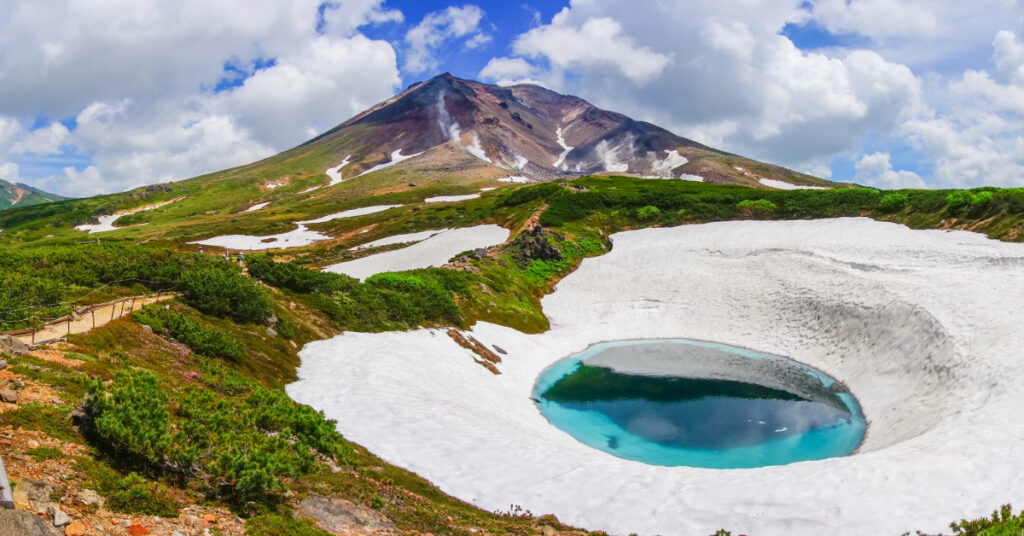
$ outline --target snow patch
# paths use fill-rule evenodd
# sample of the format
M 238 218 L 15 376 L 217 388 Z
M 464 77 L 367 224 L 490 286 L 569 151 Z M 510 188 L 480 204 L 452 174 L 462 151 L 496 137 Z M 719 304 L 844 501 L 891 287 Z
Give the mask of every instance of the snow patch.
M 724 526 L 737 533 L 771 536 L 826 533 L 841 536 L 944 531 L 952 519 L 985 515 L 1009 497 L 1024 497 L 1024 481 L 1017 472 L 1024 449 L 1024 417 L 1019 410 L 1024 391 L 1024 363 L 1012 349 L 1024 347 L 1024 269 L 1024 245 L 998 242 L 967 231 L 918 231 L 863 218 L 775 222 L 726 222 L 616 233 L 610 253 L 586 260 L 541 302 L 552 329 L 533 335 L 479 321 L 470 334 L 487 346 L 497 345 L 509 352 L 497 377 L 473 362 L 474 355 L 437 330 L 347 334 L 305 345 L 297 381 L 286 388 L 293 399 L 324 411 L 350 439 L 389 461 L 429 479 L 445 492 L 491 511 L 517 504 L 526 510 L 556 514 L 563 523 L 618 534 L 707 535 Z M 858 455 L 745 470 L 656 467 L 615 457 L 582 444 L 544 420 L 529 397 L 539 373 L 554 362 L 597 341 L 676 337 L 709 340 L 789 356 L 840 380 L 857 396 L 871 425 Z
M 448 230 L 447 228 L 393 235 L 359 245 L 354 249 L 372 248 L 396 244 L 420 242 L 421 241 Z
M 329 187 L 339 183 L 344 180 L 341 175 L 341 169 L 350 163 L 351 155 L 347 155 L 340 164 L 332 168 L 328 168 L 325 172 L 331 180 L 325 187 Z M 307 192 L 313 190 L 311 189 L 303 192 Z
M 830 189 L 826 187 L 816 186 L 798 185 L 774 179 L 761 178 L 757 180 L 761 184 L 772 188 L 786 190 L 819 190 Z
M 137 227 L 145 224 L 136 225 L 125 227 L 117 227 L 112 224 L 122 216 L 155 209 L 178 201 L 185 198 L 183 196 L 175 199 L 151 205 L 118 212 L 114 214 L 102 216 L 98 217 L 99 223 L 95 224 L 85 224 L 77 226 L 73 229 L 81 231 L 86 231 L 90 234 L 102 232 L 107 232 L 130 227 Z
M 531 182 L 527 177 L 523 176 L 511 176 L 507 177 L 495 179 L 499 182 L 504 182 L 522 184 L 526 183 Z
M 243 213 L 253 212 L 261 209 L 269 205 L 271 203 L 269 202 L 265 202 L 263 203 L 259 203 L 252 206 L 244 210 Z
M 347 210 L 331 214 L 315 219 L 295 222 L 297 229 L 283 233 L 262 236 L 244 235 L 224 235 L 189 243 L 220 247 L 231 250 L 240 250 L 247 251 L 273 249 L 282 249 L 307 246 L 317 242 L 331 239 L 332 237 L 318 231 L 308 229 L 307 225 L 325 222 L 336 219 L 370 214 L 398 207 L 403 205 L 378 205 Z
M 413 154 L 408 156 L 403 156 L 401 153 L 401 149 L 391 152 L 391 160 L 373 167 L 352 178 L 358 177 L 393 166 L 401 162 L 415 157 L 423 153 L 422 152 Z
M 472 199 L 480 198 L 479 192 L 474 194 L 442 196 L 437 196 L 424 199 L 424 202 L 428 203 L 457 202 Z
M 508 230 L 492 224 L 441 231 L 417 244 L 400 249 L 381 253 L 325 267 L 324 271 L 339 273 L 362 279 L 381 272 L 400 271 L 439 266 L 446 264 L 451 257 L 467 250 L 489 247 L 504 242 L 510 234 Z

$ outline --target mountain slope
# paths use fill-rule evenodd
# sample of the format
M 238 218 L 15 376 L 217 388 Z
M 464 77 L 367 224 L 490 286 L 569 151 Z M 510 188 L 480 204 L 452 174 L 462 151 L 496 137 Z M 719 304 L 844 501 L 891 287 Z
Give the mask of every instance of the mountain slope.
M 58 195 L 45 192 L 23 184 L 14 184 L 6 181 L 0 180 L 0 210 L 6 209 L 16 206 L 28 206 L 62 200 L 64 197 Z
M 596 107 L 577 97 L 562 95 L 535 85 L 497 86 L 464 80 L 446 74 L 412 85 L 402 93 L 367 110 L 335 128 L 289 152 L 328 147 L 349 163 L 340 170 L 344 178 L 356 176 L 370 168 L 395 161 L 394 156 L 406 157 L 428 152 L 449 143 L 478 158 L 480 166 L 498 169 L 539 181 L 585 174 L 615 173 L 664 178 L 684 178 L 714 183 L 731 183 L 762 187 L 761 178 L 779 180 L 794 184 L 826 186 L 829 182 L 720 151 L 679 136 L 657 126 Z

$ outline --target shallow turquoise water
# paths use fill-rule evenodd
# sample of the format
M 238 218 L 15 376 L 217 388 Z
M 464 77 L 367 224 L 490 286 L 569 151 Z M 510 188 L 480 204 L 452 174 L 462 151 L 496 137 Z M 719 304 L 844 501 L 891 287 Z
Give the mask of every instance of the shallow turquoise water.
M 861 444 L 866 424 L 860 408 L 854 397 L 825 374 L 786 358 L 725 345 L 684 339 L 604 342 L 554 363 L 540 374 L 533 393 L 539 409 L 550 423 L 585 444 L 623 458 L 654 465 L 717 468 L 750 468 L 849 455 Z M 668 348 L 672 359 L 687 360 L 694 351 L 717 352 L 734 362 L 737 357 L 749 361 L 751 369 L 768 364 L 794 373 L 803 389 L 782 389 L 779 382 L 725 378 L 710 379 L 650 373 L 621 373 L 607 366 L 590 365 L 588 361 L 613 348 L 638 353 L 655 344 L 662 349 Z

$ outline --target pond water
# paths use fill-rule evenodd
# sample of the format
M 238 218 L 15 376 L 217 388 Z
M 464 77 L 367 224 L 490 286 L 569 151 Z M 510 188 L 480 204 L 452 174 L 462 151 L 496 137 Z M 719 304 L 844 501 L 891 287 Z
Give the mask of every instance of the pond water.
M 843 385 L 819 371 L 787 358 L 720 344 L 682 339 L 603 342 L 554 363 L 539 375 L 533 394 L 541 413 L 552 424 L 586 445 L 620 457 L 654 465 L 717 468 L 750 468 L 849 455 L 861 444 L 866 426 L 859 404 Z

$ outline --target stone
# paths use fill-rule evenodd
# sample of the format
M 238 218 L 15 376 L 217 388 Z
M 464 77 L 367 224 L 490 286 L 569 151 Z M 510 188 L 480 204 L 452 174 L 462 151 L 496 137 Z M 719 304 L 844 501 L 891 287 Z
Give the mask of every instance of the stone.
M 10 403 L 17 403 L 18 399 L 17 393 L 9 387 L 4 387 L 0 392 L 0 400 Z
M 142 326 L 142 330 L 147 333 L 149 334 L 153 334 L 154 332 L 152 327 L 148 325 L 144 324 Z
M 51 503 L 47 508 L 47 515 L 55 527 L 62 527 L 70 524 L 71 520 L 69 516 L 61 510 L 55 505 Z
M 6 353 L 13 356 L 19 356 L 27 354 L 30 352 L 30 348 L 24 343 L 10 335 L 0 335 L 0 352 Z
M 27 478 L 23 478 L 16 483 L 13 496 L 16 507 L 22 509 L 35 513 L 42 513 L 46 511 L 50 501 L 50 496 L 53 490 L 52 485 L 36 480 Z
M 203 521 L 204 521 L 208 523 L 214 523 L 217 521 L 217 517 L 215 515 L 211 514 L 205 514 L 203 517 Z
M 45 520 L 24 510 L 16 510 L 0 509 L 0 536 L 59 536 L 59 532 L 47 524 Z
M 397 536 L 401 534 L 392 521 L 379 512 L 368 507 L 354 504 L 342 498 L 332 498 L 313 494 L 299 503 L 295 512 L 296 516 L 310 519 L 322 530 L 338 536 L 353 536 L 358 535 L 381 536 Z
M 28 440 L 26 444 L 29 448 L 30 449 L 34 449 L 39 447 L 40 445 L 38 441 L 34 440 Z
M 8 364 L 6 360 L 4 360 L 0 359 L 0 370 L 3 370 L 7 368 Z
M 507 351 L 500 347 L 496 345 L 492 345 L 495 350 L 496 351 L 501 354 L 503 355 L 507 355 Z
M 128 528 L 128 533 L 132 536 L 144 536 L 150 534 L 149 529 L 144 526 L 140 524 L 133 524 Z
M 65 536 L 85 536 L 87 530 L 87 526 L 83 522 L 79 521 L 74 521 L 65 528 Z
M 103 502 L 103 498 L 96 492 L 92 490 L 83 488 L 76 493 L 76 499 L 79 504 L 86 506 L 98 505 L 102 506 Z
M 268 326 L 265 330 L 268 336 L 273 337 L 277 337 L 278 333 L 273 329 L 269 327 Z

